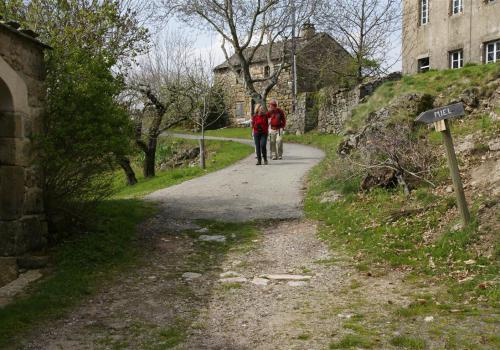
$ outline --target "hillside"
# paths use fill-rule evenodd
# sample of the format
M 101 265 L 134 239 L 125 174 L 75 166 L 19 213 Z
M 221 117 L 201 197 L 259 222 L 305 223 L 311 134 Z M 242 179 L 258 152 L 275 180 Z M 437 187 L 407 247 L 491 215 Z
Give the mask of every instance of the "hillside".
M 407 348 L 487 349 L 499 347 L 498 331 L 500 232 L 499 199 L 500 193 L 500 64 L 483 66 L 469 66 L 459 70 L 433 71 L 385 84 L 355 110 L 345 137 L 314 134 L 305 136 L 306 142 L 323 147 L 327 153 L 327 159 L 311 173 L 306 207 L 309 217 L 324 222 L 319 234 L 334 250 L 347 252 L 360 272 L 369 277 L 398 275 L 399 287 L 406 291 L 406 302 L 389 300 L 390 305 L 380 306 L 393 314 L 388 321 L 406 325 L 392 343 Z M 423 110 L 462 100 L 466 107 L 466 116 L 453 121 L 451 126 L 468 204 L 473 217 L 473 223 L 468 227 L 462 228 L 440 134 L 424 126 L 417 125 L 412 121 Z M 425 161 L 430 171 L 421 176 L 426 180 L 410 179 L 410 193 L 406 195 L 398 181 L 361 192 L 360 185 L 378 164 L 386 164 L 385 155 L 395 153 L 398 157 L 418 158 L 421 148 L 427 155 Z M 366 330 L 380 329 L 380 315 L 359 321 L 365 331 L 357 334 L 367 336 Z M 431 316 L 440 321 L 426 323 L 423 319 Z M 403 146 L 405 154 L 398 154 L 395 146 Z M 406 134 L 407 145 L 396 140 Z M 381 147 L 374 146 L 381 139 L 388 142 Z M 289 139 L 304 142 L 304 138 L 289 136 Z M 344 144 L 349 145 L 347 154 L 342 154 Z

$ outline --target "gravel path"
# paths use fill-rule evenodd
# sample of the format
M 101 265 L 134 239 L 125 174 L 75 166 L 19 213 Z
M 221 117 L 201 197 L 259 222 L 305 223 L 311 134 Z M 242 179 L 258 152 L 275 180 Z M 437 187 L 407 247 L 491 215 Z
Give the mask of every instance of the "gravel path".
M 318 163 L 324 156 L 323 152 L 315 148 L 296 144 L 285 144 L 283 160 L 270 160 L 268 166 L 256 166 L 255 155 L 250 156 L 234 165 L 219 171 L 164 189 L 154 192 L 145 199 L 159 202 L 165 214 L 174 219 L 210 219 L 229 222 L 242 222 L 257 219 L 285 219 L 302 217 L 303 179 L 308 170 Z M 251 140 L 234 139 L 211 137 L 206 139 L 233 141 L 252 144 Z M 198 136 L 173 134 L 178 137 L 198 138 Z

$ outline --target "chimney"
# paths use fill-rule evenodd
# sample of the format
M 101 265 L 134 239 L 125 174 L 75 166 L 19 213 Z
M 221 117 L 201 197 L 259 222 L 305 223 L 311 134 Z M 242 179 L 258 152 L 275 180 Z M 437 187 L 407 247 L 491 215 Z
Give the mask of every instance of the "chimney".
M 312 38 L 316 34 L 315 25 L 309 22 L 305 22 L 302 26 L 301 30 L 302 34 L 302 37 L 306 40 L 308 40 Z

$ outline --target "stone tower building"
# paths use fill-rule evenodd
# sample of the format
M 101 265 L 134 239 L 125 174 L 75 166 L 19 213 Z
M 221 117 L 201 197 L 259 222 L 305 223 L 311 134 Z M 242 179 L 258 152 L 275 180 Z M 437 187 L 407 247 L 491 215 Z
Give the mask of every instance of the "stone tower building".
M 350 54 L 327 33 L 317 33 L 313 24 L 307 23 L 302 27 L 301 36 L 296 39 L 296 63 L 297 67 L 296 78 L 298 95 L 307 92 L 314 92 L 327 85 L 336 85 L 338 75 L 346 71 L 345 67 L 353 60 Z M 249 119 L 254 111 L 254 104 L 250 96 L 246 95 L 243 78 L 234 73 L 229 67 L 229 63 L 225 62 L 214 68 L 215 82 L 223 86 L 225 103 L 230 119 L 233 123 L 240 120 Z M 291 40 L 284 42 L 278 42 L 273 45 L 272 60 L 276 65 L 280 62 L 283 49 L 285 50 L 285 66 L 281 72 L 277 83 L 268 95 L 268 99 L 276 99 L 280 107 L 288 114 L 292 113 L 293 86 L 292 82 L 291 57 Z M 253 78 L 264 78 L 270 73 L 267 58 L 268 45 L 262 45 L 258 49 L 250 66 L 250 72 Z M 237 58 L 234 54 L 230 59 L 233 64 L 237 66 Z M 256 83 L 257 91 L 260 91 L 260 84 Z
M 9 258 L 1 258 L 7 256 L 17 256 L 31 250 L 43 247 L 46 240 L 47 227 L 44 214 L 42 190 L 42 177 L 33 161 L 32 142 L 34 135 L 42 133 L 42 119 L 45 96 L 44 78 L 45 74 L 43 50 L 48 47 L 34 38 L 34 33 L 29 30 L 18 30 L 18 23 L 0 21 L 0 272 L 5 272 Z M 0 273 L 0 286 L 3 281 Z
M 404 0 L 403 41 L 403 74 L 412 74 L 425 71 L 429 69 L 440 69 L 459 68 L 468 63 L 485 63 L 500 62 L 500 0 Z

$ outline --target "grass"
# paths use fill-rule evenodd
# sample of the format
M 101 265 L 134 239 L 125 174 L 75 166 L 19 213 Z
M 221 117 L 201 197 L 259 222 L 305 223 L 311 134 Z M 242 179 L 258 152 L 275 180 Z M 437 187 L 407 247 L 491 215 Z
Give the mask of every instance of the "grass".
M 478 87 L 481 96 L 491 94 L 491 87 L 487 83 L 500 77 L 500 63 L 487 65 L 469 65 L 461 69 L 453 70 L 430 71 L 424 74 L 409 75 L 404 76 L 402 80 L 388 82 L 379 87 L 366 103 L 361 104 L 355 109 L 350 123 L 350 127 L 357 128 L 365 119 L 369 113 L 376 111 L 388 105 L 395 97 L 411 93 L 424 93 L 436 96 L 440 94 L 444 94 L 443 105 L 453 100 L 466 89 L 472 87 Z
M 247 156 L 253 152 L 253 148 L 247 145 L 228 141 L 207 141 L 206 145 L 208 154 L 206 165 L 206 169 L 202 169 L 197 166 L 193 167 L 185 167 L 170 169 L 163 171 L 158 171 L 155 178 L 144 178 L 140 170 L 136 167 L 136 174 L 139 182 L 133 186 L 126 185 L 124 175 L 120 172 L 116 178 L 115 185 L 115 198 L 128 198 L 141 197 L 157 190 L 171 186 L 193 178 L 199 176 L 221 169 Z M 189 140 L 174 140 L 177 148 L 179 144 L 195 144 L 197 141 Z
M 139 248 L 136 242 L 135 226 L 156 211 L 154 208 L 137 200 L 111 200 L 103 203 L 97 209 L 98 214 L 101 219 L 96 222 L 86 235 L 76 237 L 60 245 L 54 250 L 52 255 L 56 267 L 53 274 L 33 287 L 29 296 L 20 298 L 11 304 L 0 310 L 0 347 L 11 344 L 14 338 L 23 334 L 34 326 L 63 316 L 69 308 L 76 305 L 82 300 L 95 292 L 104 281 L 110 278 L 119 271 L 131 266 L 139 254 Z
M 354 334 L 346 334 L 342 339 L 337 342 L 330 343 L 330 349 L 341 349 L 364 348 L 371 348 L 373 345 L 370 339 L 365 336 Z
M 410 349 L 421 350 L 425 349 L 426 345 L 425 341 L 421 339 L 413 337 L 407 336 L 397 336 L 391 339 L 391 344 L 400 348 L 406 349 Z

